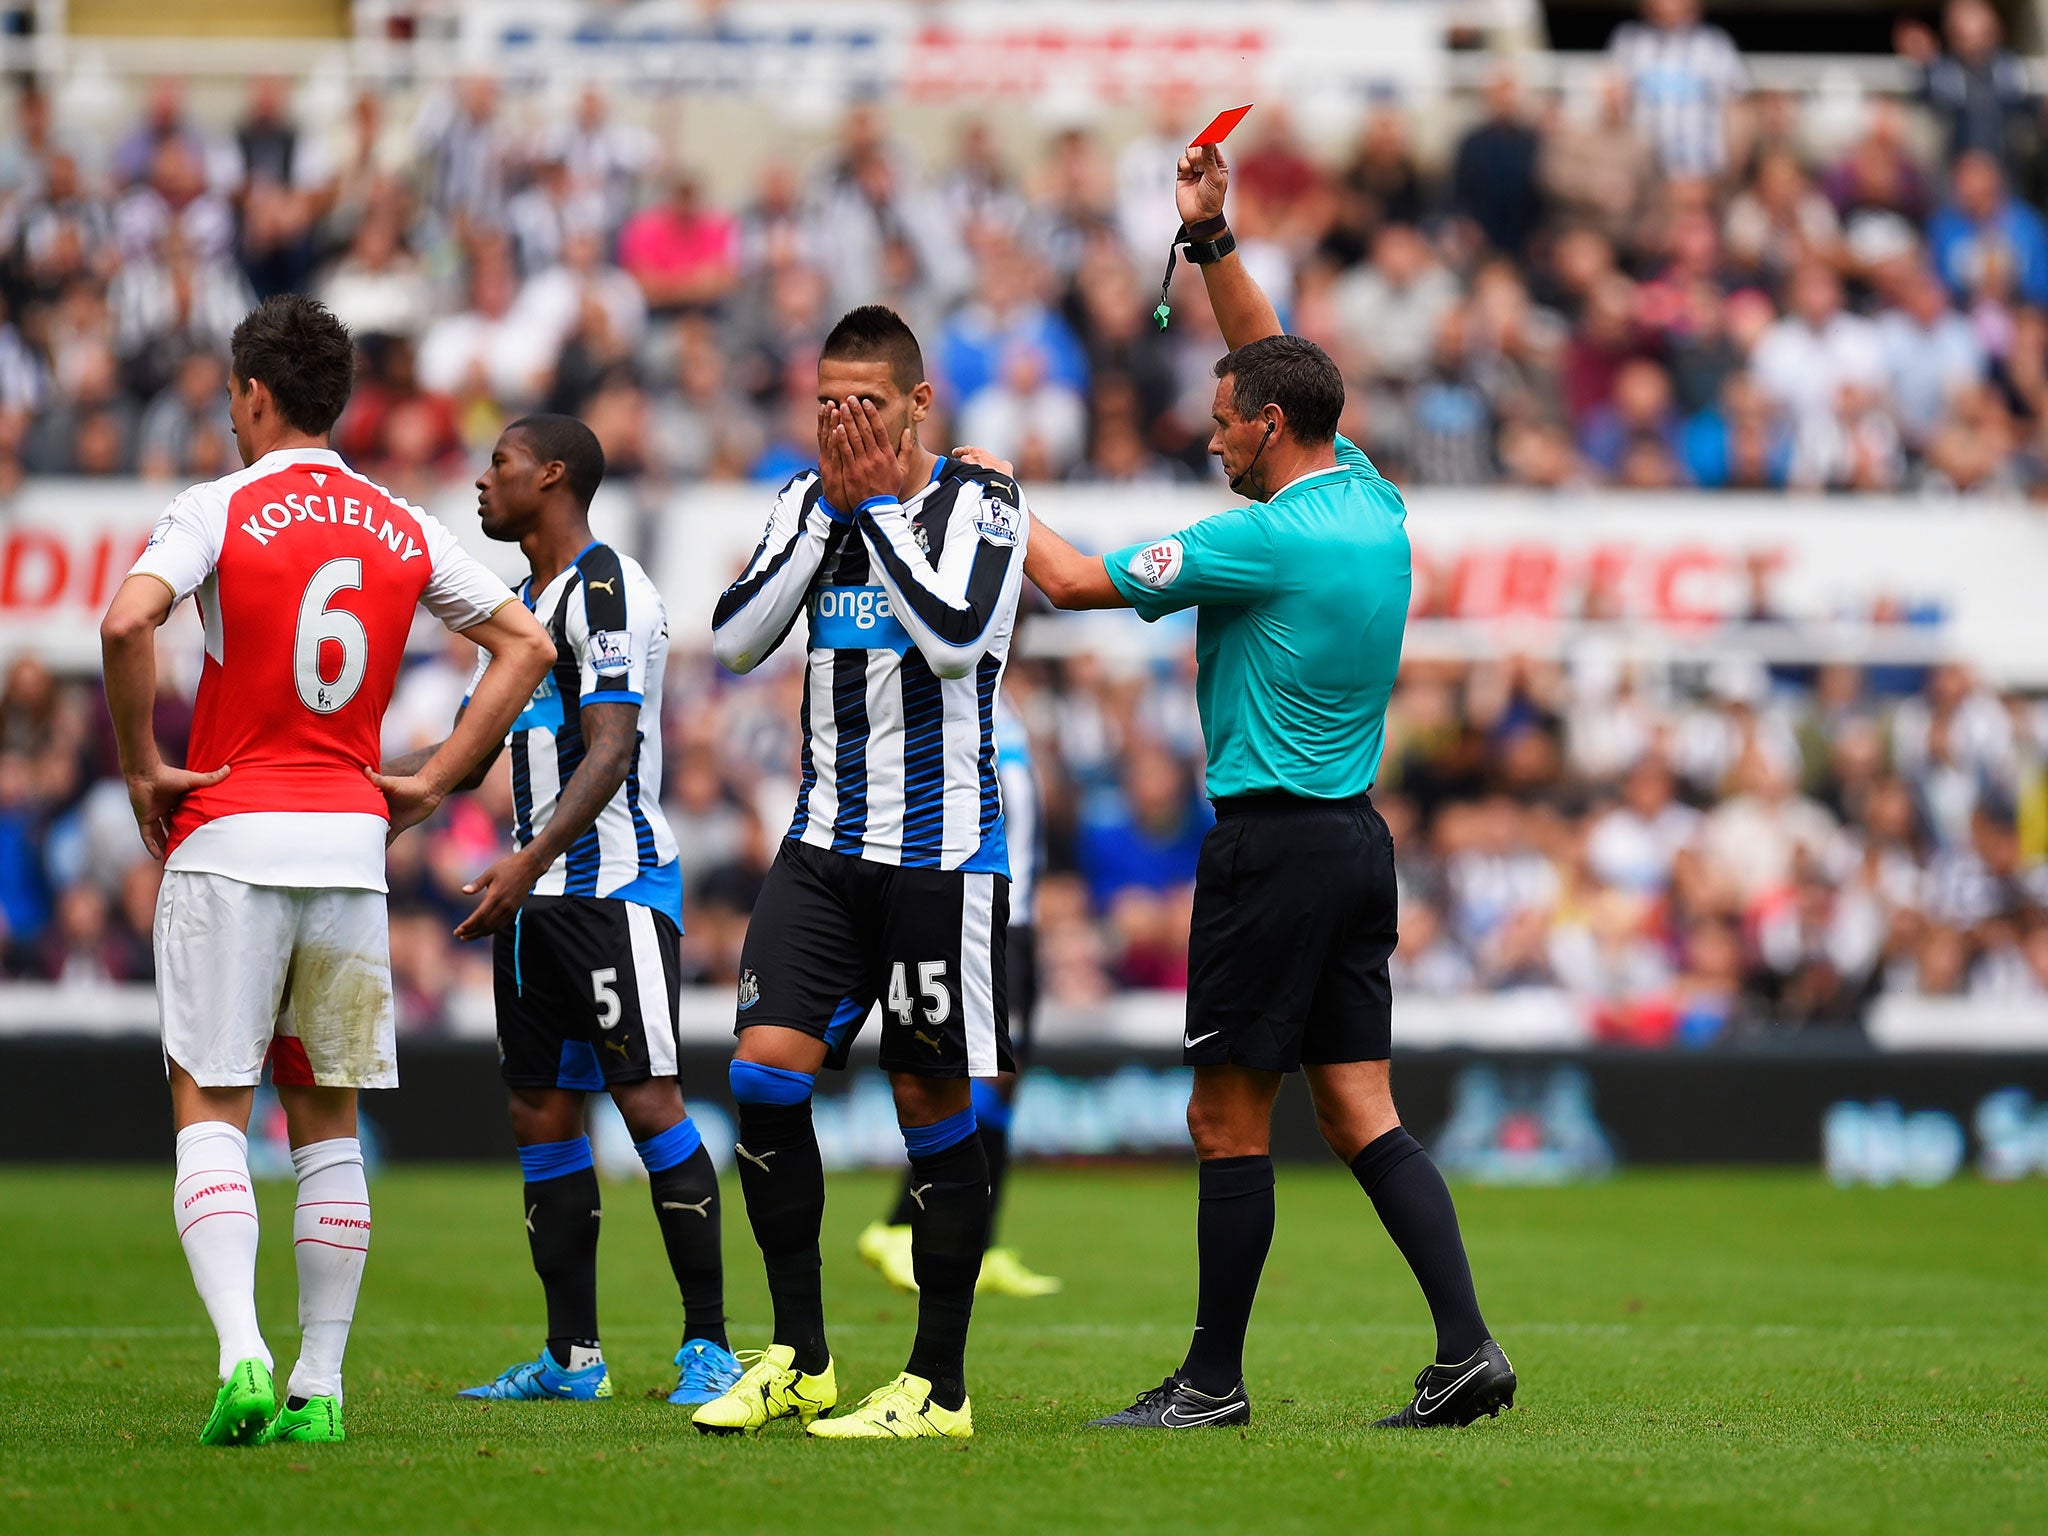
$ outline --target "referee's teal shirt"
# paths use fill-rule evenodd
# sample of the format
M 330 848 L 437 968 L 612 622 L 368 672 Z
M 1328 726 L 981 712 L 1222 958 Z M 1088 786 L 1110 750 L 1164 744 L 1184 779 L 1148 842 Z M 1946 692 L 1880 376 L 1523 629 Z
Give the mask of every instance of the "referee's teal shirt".
M 1207 790 L 1212 797 L 1279 792 L 1315 799 L 1343 799 L 1364 793 L 1374 783 L 1383 749 L 1385 712 L 1397 673 L 1411 587 L 1411 562 L 1402 497 L 1353 443 L 1338 435 L 1335 467 L 1296 479 L 1265 503 L 1251 503 L 1205 519 L 1168 538 L 1115 551 L 1102 558 L 1111 581 L 1146 621 L 1197 605 L 1198 702 L 1207 746 Z

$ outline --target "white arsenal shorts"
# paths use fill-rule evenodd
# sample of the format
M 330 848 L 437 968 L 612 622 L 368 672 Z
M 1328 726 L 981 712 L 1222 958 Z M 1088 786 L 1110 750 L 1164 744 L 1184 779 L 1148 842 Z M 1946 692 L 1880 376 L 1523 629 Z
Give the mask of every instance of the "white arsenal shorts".
M 389 1089 L 398 1085 L 386 897 L 380 891 L 342 888 L 309 889 L 255 885 L 210 872 L 166 870 L 154 922 L 157 993 L 166 1054 L 204 1087 L 256 1085 L 268 1054 L 274 1082 L 285 1085 Z

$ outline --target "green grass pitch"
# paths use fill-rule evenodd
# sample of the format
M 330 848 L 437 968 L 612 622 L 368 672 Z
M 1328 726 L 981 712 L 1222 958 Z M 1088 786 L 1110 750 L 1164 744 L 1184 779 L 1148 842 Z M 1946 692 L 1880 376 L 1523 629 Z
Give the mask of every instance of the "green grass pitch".
M 984 1301 L 968 1358 L 979 1438 L 970 1444 L 818 1445 L 781 1426 L 754 1443 L 703 1440 L 663 1401 L 679 1313 L 642 1188 L 608 1185 L 601 1302 L 618 1399 L 594 1405 L 456 1403 L 449 1393 L 533 1352 L 541 1329 L 511 1168 L 389 1172 L 373 1183 L 377 1229 L 349 1365 L 348 1445 L 206 1452 L 192 1442 L 210 1398 L 214 1347 L 171 1229 L 168 1170 L 10 1171 L 0 1174 L 0 1532 L 146 1531 L 811 1532 L 1305 1531 L 1492 1532 L 2029 1532 L 2048 1524 L 2048 1184 L 1838 1192 L 1810 1173 L 1636 1173 L 1595 1188 L 1458 1192 L 1484 1304 L 1523 1378 L 1518 1409 L 1467 1431 L 1387 1435 L 1365 1425 L 1400 1401 L 1431 1345 L 1422 1303 L 1364 1199 L 1338 1168 L 1282 1170 L 1279 1231 L 1250 1340 L 1251 1430 L 1132 1438 L 1082 1428 L 1177 1363 L 1193 1308 L 1193 1179 L 1188 1171 L 1026 1171 L 1015 1181 L 1006 1230 L 1032 1261 L 1067 1276 L 1068 1291 L 1046 1302 Z M 855 1397 L 901 1368 L 913 1312 L 851 1256 L 852 1234 L 886 1199 L 880 1176 L 833 1176 L 827 1230 L 827 1298 L 842 1387 Z M 281 1379 L 295 1351 L 287 1185 L 265 1186 L 262 1304 Z M 726 1232 L 736 1345 L 762 1343 L 767 1301 L 736 1188 L 727 1188 Z

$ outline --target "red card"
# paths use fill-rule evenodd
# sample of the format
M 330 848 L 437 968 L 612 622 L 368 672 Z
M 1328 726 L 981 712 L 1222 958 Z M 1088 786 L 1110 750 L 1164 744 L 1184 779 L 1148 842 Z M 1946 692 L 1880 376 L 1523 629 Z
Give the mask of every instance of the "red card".
M 1251 103 L 1243 106 L 1223 111 L 1189 143 L 1189 147 L 1221 144 L 1251 110 Z

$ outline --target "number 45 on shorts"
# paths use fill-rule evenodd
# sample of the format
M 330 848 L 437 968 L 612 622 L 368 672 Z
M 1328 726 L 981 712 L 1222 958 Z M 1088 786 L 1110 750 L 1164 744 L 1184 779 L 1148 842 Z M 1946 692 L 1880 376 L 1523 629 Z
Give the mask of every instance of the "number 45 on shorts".
M 952 1000 L 945 983 L 947 961 L 916 962 L 918 989 L 924 1004 L 922 1011 L 926 1022 L 936 1025 L 946 1022 L 952 1014 Z M 909 990 L 906 964 L 898 960 L 891 969 L 886 1005 L 903 1026 L 911 1025 L 918 1000 Z

